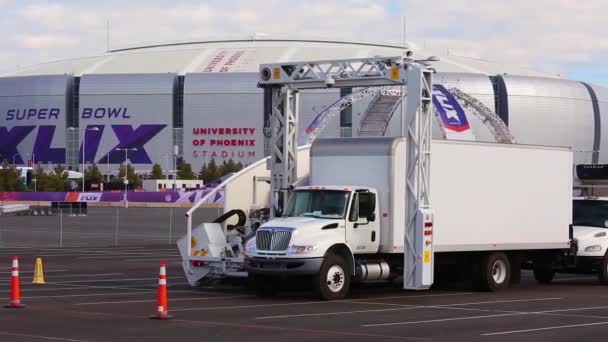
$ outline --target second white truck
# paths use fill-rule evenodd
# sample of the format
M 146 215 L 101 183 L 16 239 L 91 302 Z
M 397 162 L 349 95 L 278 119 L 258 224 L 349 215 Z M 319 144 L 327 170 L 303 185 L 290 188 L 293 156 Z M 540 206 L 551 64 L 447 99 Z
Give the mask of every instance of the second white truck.
M 275 294 L 284 278 L 303 276 L 310 279 L 320 298 L 327 300 L 340 299 L 347 295 L 352 282 L 398 281 L 403 273 L 406 202 L 405 185 L 405 139 L 401 138 L 317 139 L 310 150 L 310 185 L 295 189 L 282 216 L 266 222 L 246 244 L 246 269 L 254 279 L 257 294 L 263 296 Z M 435 140 L 433 144 L 430 199 L 434 215 L 434 223 L 425 229 L 425 240 L 433 252 L 424 256 L 424 262 L 434 263 L 435 279 L 451 273 L 468 276 L 480 289 L 495 291 L 519 281 L 522 262 L 530 261 L 541 275 L 562 257 L 570 247 L 572 208 L 572 152 L 567 149 L 513 145 Z

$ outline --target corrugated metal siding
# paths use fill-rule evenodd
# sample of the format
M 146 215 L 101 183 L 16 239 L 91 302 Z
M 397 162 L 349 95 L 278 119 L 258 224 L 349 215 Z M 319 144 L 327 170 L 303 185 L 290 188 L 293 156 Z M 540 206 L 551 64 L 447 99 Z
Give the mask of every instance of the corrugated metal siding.
M 600 114 L 600 125 L 602 133 L 600 139 L 599 159 L 599 163 L 608 163 L 608 88 L 600 86 L 591 85 L 597 97 Z
M 96 75 L 86 75 L 82 76 L 80 84 L 80 95 L 136 95 L 140 94 L 144 95 L 161 94 L 173 94 L 174 85 L 177 75 L 169 73 L 167 74 L 118 74 Z
M 68 90 L 68 84 L 73 77 L 68 75 L 43 75 L 39 76 L 9 77 L 0 78 L 0 97 L 29 96 L 53 96 L 60 95 L 65 96 Z
M 185 78 L 184 94 L 263 94 L 263 89 L 256 87 L 259 80 L 259 73 L 249 73 L 197 73 L 187 74 Z
M 594 123 L 592 103 L 587 89 L 579 82 L 552 79 L 505 75 L 504 77 L 509 97 L 510 123 L 511 130 L 519 143 L 570 147 L 580 151 L 593 151 Z M 589 152 L 575 153 L 575 163 L 584 162 Z
M 126 53 L 118 54 L 111 54 L 115 57 L 98 68 L 95 72 L 100 74 L 109 73 L 126 73 L 130 74 L 137 73 L 178 73 L 192 61 L 200 52 L 200 50 L 175 50 L 177 51 L 149 52 Z

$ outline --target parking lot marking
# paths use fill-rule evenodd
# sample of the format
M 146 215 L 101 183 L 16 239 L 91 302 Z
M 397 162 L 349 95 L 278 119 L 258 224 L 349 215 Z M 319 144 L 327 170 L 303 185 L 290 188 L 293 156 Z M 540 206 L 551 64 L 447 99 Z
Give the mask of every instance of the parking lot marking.
M 499 301 L 484 302 L 464 303 L 447 304 L 437 305 L 414 305 L 400 304 L 376 302 L 371 302 L 355 301 L 350 303 L 363 304 L 388 305 L 393 306 L 398 306 L 401 308 L 363 310 L 349 311 L 318 313 L 271 316 L 256 317 L 256 319 L 262 320 L 267 319 L 274 319 L 296 317 L 341 315 L 372 312 L 385 312 L 416 309 L 446 309 L 472 311 L 495 312 L 514 314 L 525 314 L 521 312 L 511 311 L 500 311 L 488 309 L 460 308 L 454 308 L 454 306 L 460 306 L 475 305 L 491 303 L 507 303 L 511 302 L 555 300 L 560 298 L 544 298 L 542 299 L 525 300 L 523 299 L 519 300 Z
M 372 338 L 376 340 L 381 339 L 391 339 L 411 341 L 431 341 L 431 338 L 421 337 L 415 337 L 394 335 L 378 334 L 359 332 L 342 331 L 334 330 L 314 329 L 291 327 L 248 324 L 232 322 L 204 321 L 180 319 L 174 319 L 173 321 L 178 322 L 198 324 L 206 325 L 225 326 L 229 327 L 262 330 L 284 331 L 288 332 L 312 334 L 316 335 L 337 336 L 366 337 Z
M 256 304 L 252 305 L 232 306 L 213 307 L 193 308 L 184 308 L 172 309 L 172 311 L 193 311 L 197 310 L 230 309 L 250 308 L 263 307 L 287 306 L 292 305 L 302 305 L 325 304 L 356 303 L 360 299 L 351 299 L 353 300 L 331 301 L 320 301 L 298 302 L 283 303 L 271 304 Z M 424 295 L 416 296 L 412 295 L 400 296 L 378 297 L 372 298 L 370 299 L 383 299 L 406 298 L 436 297 L 445 296 L 453 296 L 465 294 L 471 294 L 469 293 L 455 293 L 453 294 L 444 294 Z
M 156 279 L 154 278 L 130 278 L 128 279 L 110 279 L 92 280 L 94 281 L 89 280 L 67 281 L 58 282 L 54 282 L 54 284 L 68 284 L 77 283 L 104 282 L 118 282 L 139 281 L 153 281 Z M 175 277 L 171 278 L 167 277 L 170 279 L 182 279 L 181 277 L 179 278 Z
M 511 303 L 522 302 L 526 302 L 545 301 L 560 300 L 563 298 L 553 297 L 551 298 L 547 298 L 525 299 L 504 300 L 496 301 L 486 301 L 482 302 L 462 303 L 451 304 L 441 305 L 430 305 L 432 306 L 436 306 L 440 307 L 445 306 L 465 306 L 470 305 L 493 304 Z
M 417 321 L 395 322 L 361 325 L 364 327 L 389 326 L 394 325 L 403 325 L 440 322 L 447 321 L 478 319 L 507 316 L 537 314 L 541 314 L 544 312 L 531 312 L 509 311 L 486 309 L 455 308 L 453 306 L 461 306 L 485 304 L 510 303 L 517 302 L 547 301 L 554 300 L 559 300 L 563 298 L 538 298 L 536 299 L 520 299 L 514 300 L 494 301 L 467 303 L 444 304 L 436 305 L 427 305 L 429 306 L 422 305 L 415 307 L 422 309 L 426 308 L 433 309 L 462 309 L 471 311 L 500 312 L 500 313 L 492 315 L 474 316 L 441 319 Z
M 94 285 L 72 284 L 68 284 L 46 283 L 44 287 L 51 286 L 64 286 L 57 288 L 26 288 L 22 289 L 22 292 L 39 291 L 46 291 L 69 290 L 76 290 L 99 289 L 123 290 L 136 291 L 149 291 L 151 287 L 158 285 L 148 286 L 144 285 L 134 286 L 104 286 Z M 178 284 L 171 284 L 168 289 L 174 292 L 194 292 L 191 290 L 179 290 Z M 8 289 L 3 291 L 9 291 Z M 31 285 L 29 284 L 23 284 L 26 285 Z
M 404 306 L 399 308 L 385 309 L 373 309 L 367 310 L 347 311 L 333 312 L 321 313 L 299 314 L 288 315 L 272 316 L 264 316 L 254 318 L 257 320 L 264 320 L 272 319 L 289 318 L 300 317 L 323 316 L 339 315 L 352 314 L 362 313 L 381 312 L 385 312 L 405 310 L 415 309 L 419 307 L 415 306 Z
M 603 322 L 587 323 L 580 324 L 576 324 L 559 326 L 546 327 L 540 328 L 527 329 L 507 331 L 481 334 L 481 336 L 491 336 L 504 335 L 522 333 L 542 331 L 551 330 L 563 329 L 572 328 L 592 326 L 604 325 L 608 324 L 608 320 Z
M 38 339 L 47 340 L 59 341 L 74 342 L 85 342 L 82 340 L 65 338 L 36 335 L 21 333 L 4 331 L 0 331 L 0 335 L 6 336 L 17 337 L 22 337 Z
M 125 301 L 115 301 L 95 302 L 91 302 L 75 303 L 71 305 L 81 306 L 86 305 L 99 305 L 114 304 L 137 303 L 155 302 L 157 300 L 129 300 Z M 227 296 L 205 297 L 201 297 L 179 298 L 175 298 L 177 299 L 172 298 L 171 301 L 176 301 L 191 300 L 189 301 L 198 300 L 204 300 L 223 299 L 246 298 L 252 298 L 252 296 L 244 295 L 238 296 Z
M 48 275 L 47 279 L 48 278 L 52 279 L 51 280 L 55 278 L 62 278 L 83 277 L 98 277 L 109 276 L 124 275 L 124 273 L 101 273 L 99 274 L 80 274 L 60 275 Z
M 416 321 L 400 322 L 383 323 L 360 325 L 363 327 L 375 327 L 381 326 L 404 325 L 416 324 L 429 323 L 433 323 L 442 322 L 463 320 L 480 319 L 498 317 L 509 316 L 522 315 L 522 313 L 503 313 L 505 314 L 484 315 L 478 316 L 474 316 L 458 317 L 441 319 L 427 320 Z
M 106 296 L 111 297 L 109 296 L 124 295 L 130 295 L 151 294 L 156 292 L 154 291 L 146 291 L 142 292 L 128 292 L 110 293 L 112 292 L 106 293 L 95 293 L 79 294 L 57 295 L 48 295 L 26 296 L 22 296 L 21 298 L 31 299 L 50 298 L 54 298 L 77 297 L 83 297 L 102 296 Z
M 601 309 L 608 309 L 608 306 L 597 306 L 596 307 L 592 307 L 572 308 L 564 309 L 550 310 L 546 310 L 534 312 L 535 313 L 555 313 L 559 312 L 578 311 L 590 310 Z

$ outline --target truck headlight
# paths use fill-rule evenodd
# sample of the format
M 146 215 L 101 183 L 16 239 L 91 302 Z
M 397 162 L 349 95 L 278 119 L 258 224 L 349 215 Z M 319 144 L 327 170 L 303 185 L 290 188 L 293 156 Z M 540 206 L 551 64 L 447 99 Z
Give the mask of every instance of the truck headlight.
M 300 246 L 292 245 L 294 246 L 290 246 L 287 252 L 289 254 L 299 254 L 308 253 L 313 251 L 318 247 L 314 245 L 298 245 Z
M 598 233 L 597 233 L 593 236 L 597 238 L 600 237 L 605 237 L 607 235 L 606 232 L 600 232 Z
M 600 252 L 602 249 L 603 248 L 599 245 L 593 245 L 585 248 L 585 252 Z
M 245 252 L 248 254 L 257 252 L 256 251 L 256 241 L 255 236 L 247 241 L 245 247 Z

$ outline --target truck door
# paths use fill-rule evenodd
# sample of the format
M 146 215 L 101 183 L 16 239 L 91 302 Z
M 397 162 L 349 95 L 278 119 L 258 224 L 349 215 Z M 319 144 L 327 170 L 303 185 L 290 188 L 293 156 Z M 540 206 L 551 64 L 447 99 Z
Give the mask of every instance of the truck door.
M 346 240 L 352 250 L 356 254 L 369 253 L 373 253 L 377 252 L 379 245 L 379 223 L 377 217 L 377 207 L 376 194 L 369 191 L 357 191 L 352 197 L 346 230 Z

